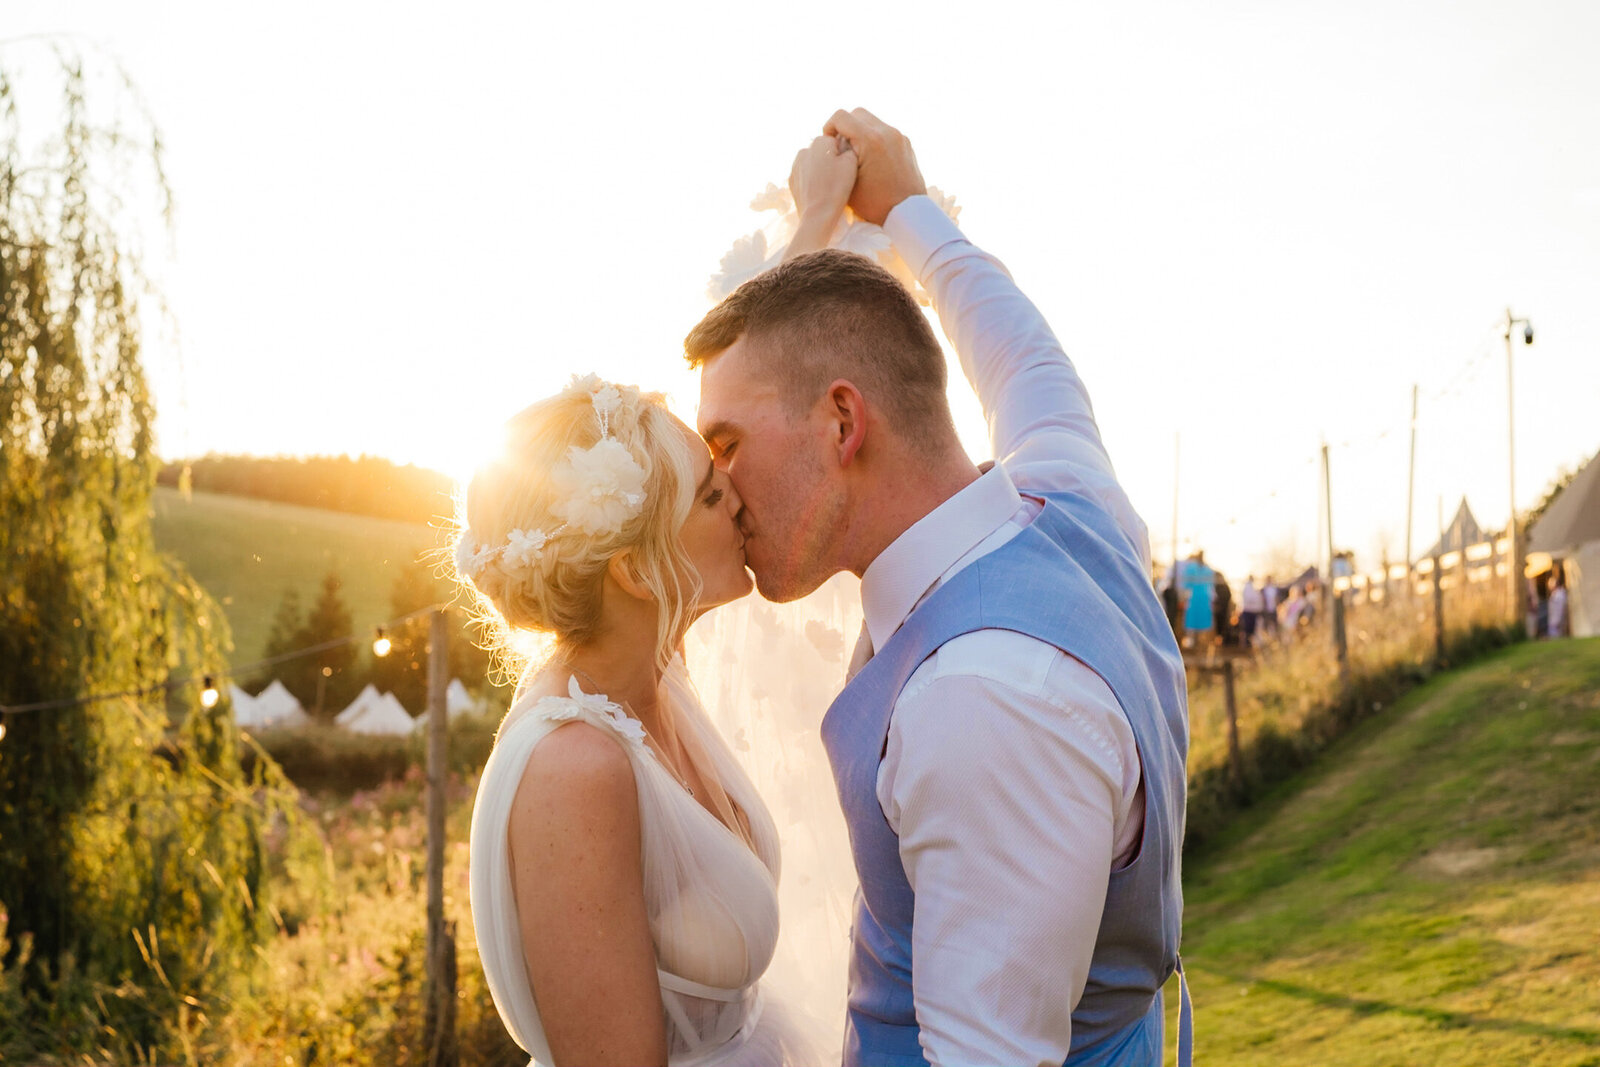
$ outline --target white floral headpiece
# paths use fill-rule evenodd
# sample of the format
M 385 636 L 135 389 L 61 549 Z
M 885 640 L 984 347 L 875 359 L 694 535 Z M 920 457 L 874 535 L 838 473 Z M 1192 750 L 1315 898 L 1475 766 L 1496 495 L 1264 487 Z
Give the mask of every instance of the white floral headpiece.
M 588 396 L 600 423 L 600 439 L 587 449 L 573 445 L 564 459 L 550 474 L 556 491 L 550 514 L 560 523 L 550 529 L 512 529 L 502 545 L 480 545 L 470 530 L 463 530 L 454 552 L 457 572 L 471 578 L 487 563 L 499 556 L 506 571 L 523 574 L 539 567 L 549 541 L 568 530 L 591 537 L 612 535 L 640 513 L 645 501 L 645 471 L 624 444 L 610 435 L 611 416 L 621 406 L 624 389 L 636 396 L 636 390 L 607 383 L 594 374 L 574 377 L 562 396 Z

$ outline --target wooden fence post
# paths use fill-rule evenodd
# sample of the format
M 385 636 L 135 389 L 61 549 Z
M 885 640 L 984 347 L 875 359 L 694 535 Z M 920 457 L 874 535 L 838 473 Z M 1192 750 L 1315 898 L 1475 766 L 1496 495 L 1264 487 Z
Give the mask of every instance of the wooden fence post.
M 1432 557 L 1433 571 L 1433 590 L 1435 653 L 1435 666 L 1444 664 L 1445 654 L 1444 626 L 1442 608 L 1442 574 L 1441 557 L 1437 553 Z
M 453 926 L 446 926 L 443 914 L 443 876 L 445 861 L 445 826 L 448 761 L 448 717 L 446 696 L 448 677 L 448 615 L 442 607 L 431 612 L 428 655 L 427 788 L 427 857 L 426 1002 L 424 1022 L 424 1040 L 428 1067 L 453 1067 L 458 1062 L 455 1035 L 455 986 L 456 964 Z
M 1228 742 L 1230 766 L 1235 787 L 1242 789 L 1244 782 L 1238 732 L 1233 660 L 1227 658 L 1222 665 L 1225 704 L 1228 729 Z

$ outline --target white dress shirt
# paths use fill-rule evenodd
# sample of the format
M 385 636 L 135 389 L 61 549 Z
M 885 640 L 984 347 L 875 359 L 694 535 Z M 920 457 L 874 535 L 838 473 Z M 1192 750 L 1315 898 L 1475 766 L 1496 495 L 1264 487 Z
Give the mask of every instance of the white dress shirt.
M 1247 580 L 1241 591 L 1240 608 L 1241 612 L 1254 612 L 1259 613 L 1266 610 L 1266 602 L 1264 593 L 1254 585 L 1253 581 Z
M 1132 729 L 1106 684 L 1083 664 L 1044 642 L 1010 631 L 986 630 L 954 638 L 917 669 L 896 701 L 877 784 L 878 802 L 900 839 L 900 855 L 916 898 L 913 944 L 914 997 L 924 1052 L 932 1065 L 1060 1064 L 1071 1047 L 1071 1013 L 1084 989 L 1111 871 L 1134 858 L 1144 818 L 1140 765 Z M 1096 498 L 1131 538 L 1149 569 L 1148 533 L 1116 480 L 1082 383 L 1047 324 L 998 261 L 973 246 L 928 197 L 912 197 L 895 208 L 884 224 L 898 251 L 926 288 L 988 418 L 997 466 L 907 530 L 872 562 L 861 581 L 866 640 L 879 649 L 922 599 L 964 566 L 1003 544 L 1031 522 L 1043 505 L 1029 491 L 1075 490 Z

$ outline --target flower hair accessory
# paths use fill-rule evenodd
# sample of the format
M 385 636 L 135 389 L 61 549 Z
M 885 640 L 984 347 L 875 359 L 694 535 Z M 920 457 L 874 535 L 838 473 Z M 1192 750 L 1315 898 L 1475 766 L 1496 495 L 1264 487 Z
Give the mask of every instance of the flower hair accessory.
M 569 530 L 591 537 L 612 535 L 640 513 L 644 505 L 646 472 L 625 445 L 610 435 L 611 416 L 620 408 L 625 392 L 637 399 L 637 389 L 609 384 L 592 374 L 574 377 L 562 396 L 587 396 L 593 406 L 600 426 L 600 439 L 587 449 L 575 445 L 550 475 L 556 491 L 550 514 L 560 522 L 551 529 L 512 529 L 502 545 L 481 546 L 468 530 L 463 530 L 454 552 L 457 572 L 473 579 L 485 564 L 499 557 L 503 568 L 515 575 L 529 574 L 540 566 L 546 548 L 555 537 Z
M 595 374 L 591 373 L 586 375 L 574 375 L 561 396 L 566 397 L 581 397 L 587 395 L 593 405 L 600 423 L 602 441 L 609 437 L 610 416 L 621 406 L 624 388 L 633 400 L 638 398 L 638 390 L 632 387 L 621 387 L 604 381 Z
M 553 515 L 563 521 L 560 530 L 569 527 L 588 535 L 613 533 L 638 514 L 643 505 L 645 473 L 628 449 L 614 438 L 606 437 L 587 449 L 572 446 L 565 461 L 553 471 L 551 477 L 557 489 L 556 500 L 551 509 Z

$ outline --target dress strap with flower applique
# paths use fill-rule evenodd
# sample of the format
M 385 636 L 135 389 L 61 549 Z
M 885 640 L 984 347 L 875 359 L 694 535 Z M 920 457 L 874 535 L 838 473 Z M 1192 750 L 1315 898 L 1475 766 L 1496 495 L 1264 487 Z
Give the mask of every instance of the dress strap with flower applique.
M 568 696 L 551 695 L 542 698 L 527 712 L 530 718 L 554 722 L 581 720 L 609 728 L 633 746 L 644 751 L 646 732 L 642 723 L 630 716 L 618 705 L 603 695 L 586 693 L 580 688 L 577 678 L 569 679 Z

